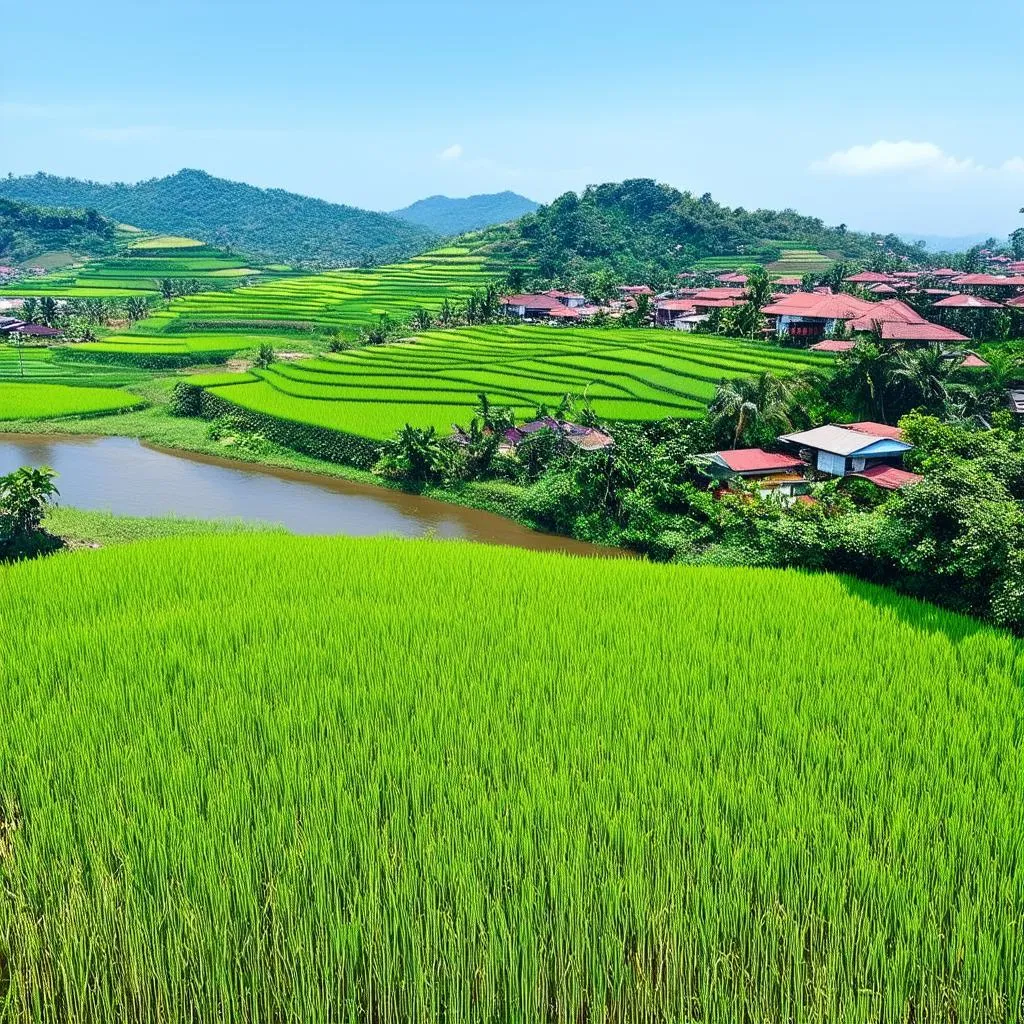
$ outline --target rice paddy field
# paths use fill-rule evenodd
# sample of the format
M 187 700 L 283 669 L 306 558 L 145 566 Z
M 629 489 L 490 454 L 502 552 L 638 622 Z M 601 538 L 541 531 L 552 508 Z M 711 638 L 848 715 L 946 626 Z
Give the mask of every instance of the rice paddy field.
M 0 1020 L 13 1021 L 723 1022 L 1019 1021 L 1024 990 L 1024 859 L 1021 855 L 1024 651 L 1006 634 L 837 577 L 570 558 L 456 543 L 265 536 L 166 539 L 0 567 Z
M 454 245 L 413 258 L 405 263 L 369 269 L 352 269 L 284 279 L 233 291 L 208 292 L 179 299 L 140 326 L 143 331 L 159 331 L 173 324 L 175 330 L 236 330 L 269 329 L 286 325 L 332 327 L 354 335 L 362 327 L 377 322 L 382 313 L 403 320 L 422 307 L 436 313 L 446 299 L 456 303 L 502 274 L 505 268 L 475 249 Z
M 195 240 L 168 236 L 138 240 L 115 256 L 86 261 L 41 277 L 24 278 L 13 284 L 4 286 L 4 295 L 51 296 L 57 298 L 103 298 L 136 295 L 159 295 L 163 278 L 198 280 L 207 289 L 226 289 L 235 287 L 244 280 L 281 279 L 295 274 L 287 268 L 275 270 L 250 264 L 240 257 L 215 249 Z
M 408 423 L 418 427 L 433 426 L 447 433 L 453 423 L 468 424 L 482 391 L 496 404 L 512 406 L 520 416 L 531 416 L 541 402 L 554 408 L 567 392 L 590 404 L 603 419 L 636 421 L 702 415 L 720 379 L 767 370 L 784 373 L 829 365 L 815 354 L 723 339 L 647 330 L 605 329 L 559 329 L 525 326 L 497 326 L 424 333 L 409 342 L 385 346 L 365 347 L 313 360 L 273 364 L 269 369 L 253 371 L 259 379 L 239 378 L 239 382 L 209 387 L 211 392 L 239 406 L 278 417 L 380 439 L 390 437 Z
M 108 387 L 92 386 L 71 386 L 54 383 L 11 383 L 0 380 L 0 421 L 11 420 L 111 413 L 136 407 L 142 403 L 141 399 L 124 391 Z
M 148 378 L 150 374 L 136 369 L 89 362 L 76 362 L 72 364 L 60 361 L 61 350 L 0 345 L 0 383 L 40 383 L 63 384 L 78 386 L 102 386 L 117 387 L 138 382 Z
M 783 249 L 781 259 L 764 264 L 771 276 L 801 276 L 807 273 L 819 274 L 827 271 L 834 261 L 831 257 L 817 251 L 797 247 L 799 243 L 773 241 L 765 243 Z M 738 254 L 733 256 L 705 257 L 694 264 L 694 269 L 713 272 L 746 271 L 762 262 Z

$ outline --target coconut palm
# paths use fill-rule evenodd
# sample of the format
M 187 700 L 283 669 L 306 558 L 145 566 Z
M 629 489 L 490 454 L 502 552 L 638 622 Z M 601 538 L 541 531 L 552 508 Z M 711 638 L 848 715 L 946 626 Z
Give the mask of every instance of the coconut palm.
M 802 375 L 780 377 L 766 371 L 756 376 L 723 380 L 717 387 L 715 396 L 709 408 L 709 416 L 716 431 L 730 437 L 732 447 L 737 448 L 742 443 L 753 443 L 757 435 L 769 432 L 776 434 L 793 429 L 793 417 L 800 407 L 798 394 L 808 383 Z

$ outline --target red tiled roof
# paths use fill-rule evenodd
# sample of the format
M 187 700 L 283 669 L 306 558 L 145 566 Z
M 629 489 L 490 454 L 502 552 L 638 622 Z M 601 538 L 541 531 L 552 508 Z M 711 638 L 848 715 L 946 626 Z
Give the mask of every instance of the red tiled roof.
M 695 293 L 695 298 L 708 299 L 734 299 L 746 295 L 745 290 L 739 288 L 721 287 L 707 288 L 701 289 Z
M 885 340 L 912 341 L 960 342 L 969 340 L 965 335 L 940 325 L 929 323 L 917 323 L 883 322 L 881 326 L 881 337 Z
M 1003 277 L 987 274 L 967 274 L 952 279 L 951 283 L 960 286 L 996 287 L 1024 287 L 1024 276 Z
M 922 273 L 919 271 L 901 271 L 892 273 L 892 277 L 910 279 L 915 279 Z
M 872 330 L 875 323 L 896 322 L 910 324 L 922 324 L 928 322 L 910 306 L 898 299 L 886 299 L 871 305 L 865 315 L 851 321 L 849 325 L 852 330 Z
M 548 310 L 548 316 L 557 318 L 575 319 L 580 317 L 580 308 L 572 308 L 559 304 L 557 304 Z
M 703 299 L 695 297 L 692 301 L 694 309 L 731 308 L 742 305 L 744 301 L 738 298 L 732 299 Z
M 767 452 L 759 448 L 741 449 L 716 452 L 717 457 L 727 465 L 729 469 L 739 473 L 748 472 L 766 472 L 801 468 L 805 465 L 800 459 L 785 455 Z
M 773 283 L 777 286 L 785 286 L 790 287 L 794 286 L 798 287 L 802 285 L 802 278 L 794 276 L 784 276 L 776 279 Z
M 835 339 L 828 339 L 817 343 L 809 347 L 809 351 L 824 352 L 832 353 L 847 352 L 853 350 L 856 346 L 855 341 Z
M 1022 295 L 1006 301 L 1006 305 L 1016 308 L 1024 308 L 1024 295 Z
M 675 311 L 693 311 L 694 307 L 692 299 L 686 298 L 681 298 L 677 299 L 659 300 L 656 305 L 656 309 L 660 310 Z
M 14 333 L 23 335 L 45 337 L 56 337 L 60 336 L 60 330 L 48 326 L 26 323 L 22 323 L 15 326 L 8 328 L 9 333 Z
M 880 464 L 869 467 L 862 471 L 850 474 L 850 475 L 868 480 L 881 488 L 888 490 L 896 490 L 919 483 L 923 480 L 922 476 L 891 466 Z
M 884 273 L 868 271 L 864 271 L 847 277 L 844 280 L 851 283 L 861 283 L 865 284 L 872 283 L 889 283 L 893 278 L 889 275 Z
M 943 308 L 969 308 L 980 309 L 985 308 L 989 309 L 994 308 L 999 308 L 1000 304 L 996 302 L 975 296 L 969 295 L 957 294 L 933 303 L 934 307 Z
M 934 278 L 951 277 L 949 278 L 959 276 L 959 272 L 949 268 L 941 268 L 933 270 L 927 272 L 928 275 Z
M 743 285 L 748 282 L 748 277 L 741 273 L 731 272 L 717 276 L 716 280 L 723 283 L 730 282 L 737 284 Z
M 508 306 L 521 306 L 534 309 L 550 309 L 561 304 L 558 300 L 547 294 L 517 294 L 503 298 L 500 304 Z
M 866 434 L 877 437 L 884 437 L 899 440 L 903 440 L 903 431 L 898 427 L 874 421 L 861 421 L 853 423 L 845 424 L 847 428 Z
M 645 294 L 650 295 L 654 294 L 652 289 L 646 285 L 624 285 L 619 287 L 618 291 L 628 294 L 634 295 Z
M 898 294 L 896 288 L 888 284 L 883 283 L 872 286 L 867 290 L 874 294 L 891 294 L 893 295 Z
M 985 368 L 991 365 L 974 352 L 968 352 L 964 358 L 958 365 L 962 368 Z
M 845 294 L 794 292 L 762 308 L 760 312 L 768 314 L 799 316 L 821 319 L 848 319 L 866 315 L 879 304 Z
M 581 293 L 564 292 L 552 289 L 542 293 L 553 298 L 562 299 L 583 299 L 586 297 Z

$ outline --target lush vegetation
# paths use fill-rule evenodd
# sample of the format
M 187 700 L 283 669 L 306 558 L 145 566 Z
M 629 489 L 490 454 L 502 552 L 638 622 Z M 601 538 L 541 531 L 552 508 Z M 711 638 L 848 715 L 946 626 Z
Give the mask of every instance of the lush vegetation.
M 420 200 L 402 209 L 393 211 L 392 216 L 417 224 L 438 235 L 451 236 L 509 222 L 538 209 L 537 203 L 511 191 L 495 194 L 476 195 L 465 198 L 455 199 L 439 195 Z
M 453 246 L 422 255 L 404 263 L 377 268 L 295 276 L 269 270 L 268 275 L 280 278 L 250 287 L 190 294 L 177 298 L 132 325 L 131 330 L 101 337 L 93 343 L 75 347 L 85 357 L 143 359 L 152 363 L 226 358 L 229 354 L 265 343 L 280 348 L 292 348 L 306 340 L 322 350 L 330 344 L 344 345 L 360 338 L 381 340 L 412 329 L 412 325 L 453 324 L 464 318 L 465 308 L 490 288 L 491 304 L 495 304 L 494 285 L 506 272 L 506 266 L 481 252 L 479 246 Z
M 159 236 L 137 241 L 113 255 L 93 260 L 42 277 L 24 278 L 4 287 L 5 294 L 76 299 L 104 300 L 134 296 L 168 299 L 212 289 L 228 289 L 261 281 L 295 276 L 287 267 L 252 266 L 252 260 L 187 239 Z
M 119 233 L 115 223 L 92 209 L 45 208 L 0 198 L 0 262 L 16 264 L 30 261 L 34 257 L 52 251 L 70 252 L 79 255 L 107 254 L 114 251 L 118 243 Z
M 0 421 L 107 413 L 133 408 L 141 403 L 141 399 L 124 391 L 99 386 L 83 387 L 49 383 L 6 383 L 0 380 Z
M 120 221 L 148 230 L 200 239 L 209 244 L 243 252 L 264 261 L 322 267 L 384 263 L 409 256 L 426 249 L 432 236 L 424 229 L 397 218 L 301 196 L 278 189 L 265 189 L 213 177 L 197 170 L 183 170 L 171 176 L 132 184 L 106 184 L 41 174 L 0 180 L 0 196 L 45 205 L 88 206 Z
M 645 179 L 588 187 L 582 194 L 567 193 L 506 229 L 492 232 L 515 259 L 531 265 L 538 280 L 583 288 L 589 295 L 599 295 L 621 282 L 672 285 L 676 274 L 705 257 L 727 257 L 761 263 L 781 260 L 794 242 L 804 252 L 824 253 L 828 256 L 870 259 L 878 254 L 880 240 L 887 251 L 925 258 L 926 253 L 893 235 L 871 236 L 849 231 L 845 226 L 826 227 L 821 220 L 786 211 L 732 209 L 714 202 L 709 194 L 700 197 Z
M 569 395 L 580 409 L 589 408 L 602 419 L 641 420 L 701 416 L 714 395 L 717 380 L 771 369 L 783 375 L 828 363 L 812 354 L 732 341 L 640 330 L 484 326 L 421 334 L 407 343 L 364 347 L 309 361 L 275 364 L 254 372 L 260 380 L 213 387 L 209 390 L 233 404 L 286 419 L 385 440 L 407 424 L 450 432 L 453 422 L 465 426 L 472 418 L 482 392 L 496 404 L 510 407 L 519 419 L 533 415 L 539 406 L 557 407 Z
M 1022 652 L 1006 635 L 840 578 L 577 560 L 456 544 L 267 537 L 179 539 L 35 561 L 1 569 L 0 602 L 0 821 L 2 825 L 0 932 L 5 1011 L 12 1019 L 115 1020 L 754 1020 L 1011 1020 L 1024 994 L 1018 931 L 1024 881 L 1018 850 L 1021 818 Z

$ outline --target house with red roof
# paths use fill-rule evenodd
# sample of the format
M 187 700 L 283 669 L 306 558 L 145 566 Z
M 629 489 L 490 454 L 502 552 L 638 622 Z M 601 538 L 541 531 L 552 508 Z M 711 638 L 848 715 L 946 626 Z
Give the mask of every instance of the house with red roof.
M 826 292 L 795 292 L 775 299 L 760 310 L 763 314 L 774 317 L 774 328 L 777 336 L 804 339 L 811 342 L 819 341 L 836 332 L 839 327 L 850 320 L 867 315 L 882 303 L 874 303 L 851 295 Z
M 546 319 L 565 320 L 573 320 L 588 317 L 597 311 L 597 307 L 588 305 L 583 294 L 551 290 L 542 293 L 509 295 L 503 298 L 500 303 L 506 314 L 526 320 L 542 320 Z
M 653 289 L 646 285 L 621 285 L 618 289 L 621 294 L 628 297 L 632 297 L 640 295 L 646 295 L 650 296 L 654 294 Z
M 843 279 L 848 283 L 865 285 L 874 284 L 891 284 L 893 280 L 893 276 L 885 273 L 870 271 L 863 271 Z
M 788 498 L 805 493 L 809 487 L 806 477 L 806 465 L 801 459 L 788 455 L 768 452 L 759 448 L 737 449 L 707 453 L 696 458 L 702 474 L 719 484 L 718 494 L 725 490 L 738 490 L 737 483 L 754 484 L 762 497 L 775 493 Z
M 868 479 L 884 475 L 879 467 L 902 471 L 903 456 L 914 447 L 899 436 L 891 436 L 898 431 L 883 424 L 864 422 L 859 424 L 841 425 L 830 424 L 806 431 L 780 436 L 779 442 L 797 454 L 819 473 L 831 477 L 863 476 L 868 469 L 874 472 Z M 903 484 L 920 481 L 918 477 L 914 481 L 905 480 Z M 895 477 L 885 476 L 886 481 L 892 481 Z

